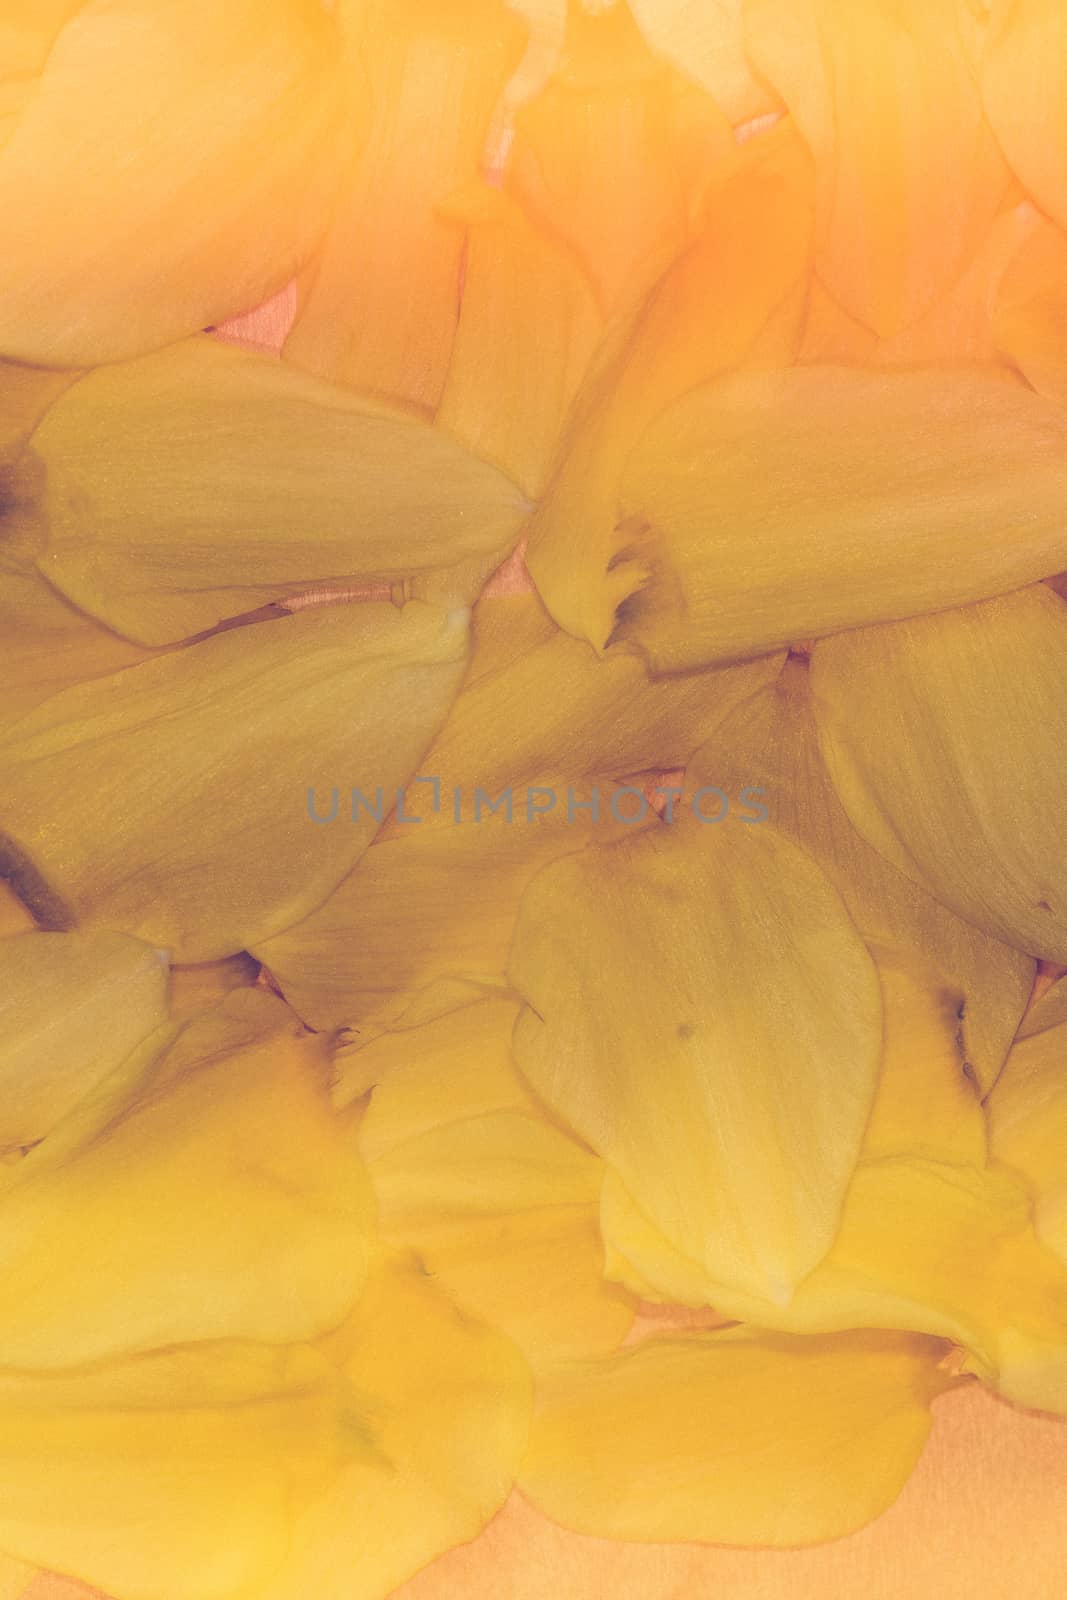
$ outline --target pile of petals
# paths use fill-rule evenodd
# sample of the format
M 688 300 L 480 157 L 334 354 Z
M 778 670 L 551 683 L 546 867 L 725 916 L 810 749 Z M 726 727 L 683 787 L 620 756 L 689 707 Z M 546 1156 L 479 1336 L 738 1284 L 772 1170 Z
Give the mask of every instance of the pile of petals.
M 842 1537 L 891 1505 L 921 1454 L 938 1396 L 979 1381 L 1016 1406 L 1067 1415 L 1067 431 L 1067 11 L 1055 0 L 438 0 L 6 0 L 0 46 L 0 1592 L 17 1596 L 44 1567 L 126 1600 L 378 1600 L 486 1525 L 514 1489 L 562 1527 L 622 1540 L 789 1547 Z M 214 331 L 284 290 L 295 310 L 279 356 Z

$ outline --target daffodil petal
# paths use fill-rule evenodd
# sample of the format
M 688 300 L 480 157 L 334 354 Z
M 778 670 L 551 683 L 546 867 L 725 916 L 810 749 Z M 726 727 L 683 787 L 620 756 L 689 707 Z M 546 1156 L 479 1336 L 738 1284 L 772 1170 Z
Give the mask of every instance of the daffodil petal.
M 746 37 L 755 70 L 781 94 L 812 147 L 819 172 L 819 272 L 834 295 L 849 312 L 885 337 L 914 322 L 965 267 L 995 214 L 1009 181 L 1004 159 L 984 117 L 981 99 L 964 47 L 955 0 L 866 0 L 860 7 L 847 0 L 745 0 Z
M 773 829 L 727 821 L 715 828 L 688 819 L 612 846 L 591 848 L 540 873 L 523 899 L 508 972 L 527 1005 L 513 1042 L 517 1064 L 546 1102 L 618 1172 L 641 1206 L 676 1246 L 721 1280 L 784 1303 L 831 1245 L 873 1096 L 881 1044 L 881 1004 L 875 970 L 836 892 L 810 857 Z
M 954 1382 L 937 1365 L 943 1347 L 918 1336 L 866 1333 L 803 1340 L 739 1330 L 651 1338 L 635 1348 L 596 1362 L 572 1363 L 541 1380 L 521 1490 L 538 1508 L 566 1527 L 602 1537 L 654 1541 L 694 1540 L 780 1547 L 819 1542 L 853 1532 L 891 1505 L 920 1456 L 930 1427 L 929 1403 Z
M 0 1600 L 20 1600 L 37 1574 L 37 1567 L 0 1555 Z
M 1000 283 L 994 319 L 994 330 L 998 351 L 1014 363 L 1038 392 L 1062 404 L 1067 400 L 1067 235 L 1043 219 L 1037 230 L 1023 243 Z
M 1067 182 L 1063 160 L 1067 147 L 1067 15 L 1046 0 L 1015 0 L 1009 5 L 990 7 L 989 31 L 981 59 L 981 83 L 986 114 L 1011 166 L 1038 205 L 1062 226 L 1067 226 Z
M 354 1317 L 324 1345 L 350 1385 L 354 1417 L 366 1416 L 373 1428 L 374 1458 L 353 1451 L 332 1485 L 297 1521 L 285 1562 L 261 1590 L 262 1600 L 380 1600 L 443 1551 L 474 1538 L 504 1502 L 516 1475 L 529 1428 L 530 1380 L 526 1364 L 510 1341 L 457 1309 L 441 1288 L 406 1260 L 385 1262 L 374 1274 Z
M 521 494 L 504 476 L 410 413 L 322 382 L 271 359 L 205 337 L 87 375 L 54 405 L 31 439 L 47 471 L 36 513 L 47 532 L 40 570 L 77 605 L 140 644 L 159 645 L 187 638 L 238 614 L 325 582 L 396 581 L 479 558 L 494 566 L 515 541 L 527 508 Z
M 258 963 L 245 953 L 240 953 L 214 962 L 172 967 L 170 975 L 170 1009 L 172 1017 L 181 1018 L 196 1013 L 223 999 L 234 990 L 255 984 L 259 973 Z
M 0 273 L 0 349 L 7 357 L 53 366 L 86 366 L 126 358 L 166 344 L 261 302 L 290 279 L 325 226 L 338 180 L 336 153 L 346 109 L 337 59 L 337 24 L 315 0 L 239 0 L 221 12 L 206 0 L 89 0 L 67 17 L 0 151 L 0 211 L 15 224 L 6 228 Z
M 177 1600 L 228 1600 L 237 1593 L 258 1592 L 286 1555 L 294 1519 L 330 1478 L 343 1455 L 371 1454 L 373 1447 L 344 1416 L 342 1384 L 335 1369 L 309 1346 L 271 1349 L 262 1344 L 232 1340 L 147 1353 L 74 1371 L 51 1374 L 0 1372 L 0 1544 L 29 1562 L 71 1573 L 125 1600 L 144 1600 L 163 1591 Z
M 523 51 L 525 28 L 500 0 L 448 0 L 431 8 L 410 0 L 342 0 L 341 15 L 351 55 L 348 67 L 367 98 L 368 129 L 345 175 L 329 229 L 302 280 L 298 318 L 283 350 L 288 360 L 334 381 L 411 401 L 431 411 L 437 406 L 448 367 L 459 306 L 465 229 L 446 210 L 455 193 L 475 180 L 496 104 Z
M 657 670 L 673 670 L 758 654 L 787 642 L 962 605 L 1019 587 L 1067 567 L 1067 539 L 1060 511 L 1067 481 L 1067 414 L 997 369 L 944 367 L 886 372 L 803 366 L 787 372 L 741 375 L 700 387 L 667 411 L 632 454 L 622 482 L 620 529 L 632 528 L 635 557 L 644 561 L 649 580 L 625 600 L 613 638 L 641 646 Z
M 82 1096 L 89 1093 L 167 1018 L 167 962 L 160 952 L 123 934 L 36 933 L 0 940 L 0 1153 L 37 1143 Z
M 0 821 L 17 880 L 27 896 L 84 923 L 137 934 L 187 963 L 226 957 L 296 922 L 323 902 L 368 845 L 378 824 L 366 811 L 351 819 L 347 800 L 352 786 L 393 795 L 417 764 L 460 684 L 466 656 L 466 612 L 447 614 L 414 601 L 400 611 L 384 603 L 321 609 L 223 632 L 110 677 L 65 690 L 8 728 L 0 744 Z
M 1067 1176 L 1063 1156 L 1067 1134 L 1067 1024 L 1062 1019 L 1016 1042 L 1003 1073 L 987 1102 L 991 1154 L 1023 1173 L 1033 1187 L 1035 1203 L 1035 1227 L 1039 1237 L 1067 1263 Z
M 799 337 L 803 312 L 800 291 L 808 263 L 812 223 L 810 163 L 794 131 L 786 125 L 746 147 L 739 171 L 723 182 L 708 207 L 704 228 L 651 292 L 639 310 L 616 329 L 577 398 L 563 449 L 547 493 L 530 523 L 528 565 L 546 607 L 561 626 L 602 650 L 614 628 L 617 608 L 648 576 L 628 525 L 621 525 L 619 494 L 623 470 L 638 440 L 671 402 L 703 382 L 746 361 L 788 359 Z
M 1067 607 L 1050 589 L 1039 585 L 986 603 L 820 641 L 812 657 L 812 685 L 822 748 L 840 797 L 854 825 L 883 855 L 956 912 L 998 939 L 1050 960 L 1067 962 L 1067 884 L 1063 832 L 1067 798 L 1063 758 L 1067 637 Z M 1026 671 L 1005 672 L 1009 660 Z
M 630 10 L 651 47 L 682 72 L 706 88 L 733 124 L 741 124 L 775 109 L 778 103 L 772 90 L 756 75 L 746 52 L 743 21 L 744 0 L 630 0 Z
M 1004 1062 L 1030 996 L 1035 970 L 1033 960 L 959 918 L 879 854 L 853 826 L 841 804 L 820 753 L 807 666 L 800 658 L 790 657 L 776 678 L 735 709 L 688 765 L 689 784 L 716 785 L 735 795 L 745 792 L 766 811 L 768 819 L 812 855 L 836 887 L 864 939 L 881 951 L 927 970 L 935 986 L 957 991 L 962 1014 L 952 1032 L 961 1031 L 967 1060 L 984 1092 L 989 1090 Z
M 0 1277 L 5 1285 L 0 1319 L 0 1367 L 59 1368 L 195 1339 L 246 1338 L 274 1344 L 314 1337 L 343 1320 L 366 1280 L 370 1192 L 351 1148 L 351 1129 L 329 1104 L 327 1041 L 306 1035 L 276 999 L 261 994 L 243 999 L 232 1012 L 191 1021 L 123 1093 L 109 1097 L 104 1083 L 100 1111 L 90 1104 L 27 1155 L 5 1184 L 0 1202 Z

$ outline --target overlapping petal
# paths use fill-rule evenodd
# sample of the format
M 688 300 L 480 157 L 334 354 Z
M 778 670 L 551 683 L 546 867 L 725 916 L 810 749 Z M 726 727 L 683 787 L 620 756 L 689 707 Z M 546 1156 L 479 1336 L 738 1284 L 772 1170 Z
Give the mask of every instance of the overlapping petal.
M 981 57 L 981 81 L 985 111 L 1012 168 L 1039 206 L 1062 226 L 1067 226 L 1067 180 L 1064 158 L 1067 148 L 1067 18 L 1057 5 L 1046 0 L 996 0 L 989 8 L 989 27 Z
M 145 645 L 162 645 L 194 635 L 225 619 L 326 582 L 395 581 L 476 560 L 495 565 L 514 543 L 528 507 L 512 482 L 407 411 L 331 386 L 276 361 L 202 338 L 86 376 L 54 405 L 31 439 L 47 475 L 35 510 L 42 532 L 41 569 L 73 602 L 112 628 Z
M 1061 516 L 1067 423 L 1064 412 L 997 370 L 933 368 L 888 372 L 800 366 L 785 372 L 735 376 L 700 388 L 669 409 L 632 455 L 623 480 L 620 512 L 650 576 L 623 606 L 613 638 L 641 646 L 658 670 L 671 670 L 755 654 L 789 642 L 968 603 L 1046 577 L 1067 564 L 1067 548 Z
M 0 79 L 36 74 L 0 119 L 0 240 L 0 351 L 8 358 L 57 366 L 81 366 L 122 359 L 159 347 L 258 303 L 289 280 L 325 226 L 339 177 L 338 158 L 350 112 L 337 58 L 337 24 L 316 0 L 240 0 L 223 11 L 203 0 L 88 0 L 77 6 L 50 5 L 35 29 L 37 47 L 28 53 L 20 30 L 4 35 Z
M 190 963 L 227 956 L 299 920 L 324 900 L 372 840 L 375 818 L 346 814 L 351 783 L 393 792 L 405 782 L 443 718 L 463 676 L 468 616 L 413 602 L 401 609 L 384 604 L 326 608 L 224 632 L 115 675 L 65 690 L 7 728 L 0 746 L 0 825 L 15 875 L 30 901 L 57 917 L 138 934 Z M 336 823 L 317 827 L 311 813 L 328 815 L 334 790 Z
M 1036 1230 L 1040 1238 L 1067 1263 L 1067 1175 L 1063 1154 L 1067 1137 L 1067 1023 L 1061 1014 L 1063 995 L 1058 995 L 1055 1004 L 1038 1005 L 1033 1012 L 1034 1031 L 1020 1035 L 988 1103 L 990 1145 L 993 1155 L 1023 1173 L 1034 1188 Z
M 1063 827 L 1067 809 L 1067 773 L 1063 759 L 1067 617 L 1065 605 L 1048 587 L 1038 586 L 979 605 L 820 641 L 812 657 L 812 683 L 822 748 L 839 795 L 854 825 L 885 857 L 965 919 L 1023 951 L 1059 961 L 1067 960 L 1067 886 L 1064 882 Z

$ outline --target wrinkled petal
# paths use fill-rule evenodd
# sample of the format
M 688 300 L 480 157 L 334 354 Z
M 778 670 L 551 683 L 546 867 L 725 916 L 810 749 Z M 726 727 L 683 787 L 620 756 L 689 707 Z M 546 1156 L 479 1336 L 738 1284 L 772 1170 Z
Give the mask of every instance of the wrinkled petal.
M 810 853 L 830 878 L 867 943 L 928 970 L 935 988 L 957 991 L 956 998 L 943 1001 L 963 1009 L 958 1021 L 969 1065 L 984 1092 L 992 1086 L 1009 1050 L 1033 988 L 1034 960 L 991 938 L 950 911 L 880 855 L 853 826 L 839 800 L 819 750 L 807 668 L 799 658 L 790 658 L 776 679 L 739 706 L 689 765 L 689 783 L 716 785 L 733 795 L 747 788 L 763 807 L 770 821 Z
M 323 582 L 395 581 L 480 558 L 495 566 L 516 539 L 527 507 L 515 486 L 442 433 L 398 409 L 323 383 L 271 359 L 203 338 L 86 376 L 53 406 L 31 441 L 48 472 L 36 512 L 46 536 L 40 570 L 77 605 L 141 644 L 159 645 L 186 638 L 241 613 Z
M 0 1366 L 56 1368 L 194 1339 L 247 1338 L 274 1344 L 315 1337 L 344 1318 L 366 1279 L 370 1211 L 366 1179 L 351 1150 L 351 1128 L 329 1105 L 327 1042 L 307 1034 L 275 998 L 252 991 L 230 999 L 229 1008 L 193 1020 L 170 1041 L 106 1083 L 7 1175 L 0 1201 L 0 1277 L 5 1285 L 0 1319 Z
M 1037 391 L 1063 405 L 1067 400 L 1067 236 L 1045 220 L 1023 244 L 1001 281 L 994 322 L 994 332 L 999 352 L 1013 362 Z
M 516 1476 L 529 1427 L 530 1381 L 527 1366 L 509 1340 L 458 1310 L 439 1286 L 405 1261 L 393 1261 L 377 1270 L 353 1318 L 325 1345 L 351 1387 L 354 1419 L 367 1418 L 373 1431 L 374 1459 L 354 1450 L 331 1486 L 297 1521 L 284 1565 L 262 1589 L 262 1600 L 379 1600 L 443 1551 L 474 1538 L 503 1503 Z
M 191 1015 L 222 1000 L 234 990 L 256 984 L 259 971 L 258 963 L 245 953 L 241 953 L 213 962 L 171 967 L 170 1006 L 172 1016 L 179 1018 Z
M 297 322 L 285 346 L 285 358 L 327 378 L 434 408 L 441 395 L 456 329 L 465 229 L 446 211 L 451 198 L 476 178 L 497 100 L 522 54 L 526 30 L 501 0 L 450 0 L 428 7 L 415 0 L 343 0 L 341 11 L 352 59 L 349 65 L 369 99 L 367 136 L 352 158 L 328 232 L 303 278 Z
M 622 485 L 620 538 L 628 528 L 650 578 L 623 603 L 614 639 L 639 644 L 659 671 L 752 655 L 790 642 L 969 603 L 1035 581 L 1067 567 L 1067 541 L 1061 509 L 1067 482 L 1067 414 L 993 368 L 937 368 L 879 372 L 809 367 L 782 373 L 738 376 L 699 388 L 665 413 L 631 456 Z
M 720 1280 L 784 1304 L 830 1246 L 872 1101 L 881 1043 L 881 1006 L 874 968 L 836 892 L 812 860 L 772 828 L 728 821 L 713 829 L 687 819 L 618 845 L 589 849 L 540 873 L 523 900 L 508 972 L 527 1005 L 515 1032 L 515 1059 L 539 1095 L 617 1170 L 649 1216 L 676 1245 Z
M 0 820 L 16 877 L 32 907 L 39 902 L 56 915 L 137 934 L 189 963 L 228 956 L 297 921 L 321 904 L 370 842 L 377 824 L 371 815 L 346 816 L 349 784 L 396 794 L 441 722 L 462 676 L 466 651 L 466 613 L 447 614 L 414 601 L 400 610 L 384 604 L 324 608 L 221 633 L 108 678 L 63 691 L 8 728 L 0 744 Z M 337 820 L 317 826 L 311 815 L 329 819 L 332 793 Z
M 24 1559 L 79 1576 L 126 1600 L 165 1592 L 176 1600 L 223 1600 L 259 1589 L 286 1554 L 293 1521 L 347 1457 L 372 1457 L 373 1446 L 354 1418 L 345 1417 L 343 1383 L 335 1369 L 309 1346 L 273 1350 L 262 1344 L 231 1340 L 133 1356 L 81 1370 L 47 1375 L 0 1372 L 0 1544 Z
M 998 939 L 1053 961 L 1067 961 L 1067 885 L 1064 829 L 1067 806 L 1063 752 L 1067 729 L 1067 608 L 1052 591 L 1040 585 L 987 603 L 819 641 L 812 659 L 812 687 L 822 749 L 843 804 L 857 830 L 892 863 L 955 911 Z
M 1060 1015 L 1034 1033 L 1018 1040 L 987 1104 L 991 1154 L 1023 1173 L 1034 1188 L 1035 1226 L 1039 1237 L 1067 1263 L 1067 1168 L 1063 1159 L 1067 1144 L 1067 1023 Z
M 737 160 L 728 120 L 713 100 L 652 54 L 641 37 L 627 7 L 618 6 L 591 11 L 572 7 L 563 52 L 556 74 L 539 95 L 518 109 L 505 183 L 537 224 L 567 241 L 579 257 L 595 289 L 601 310 L 611 316 L 645 291 L 690 240 L 706 186 L 727 176 Z
M 238 0 L 222 10 L 204 0 L 90 0 L 73 11 L 38 69 L 40 75 L 17 117 L 7 118 L 8 136 L 0 149 L 0 214 L 8 219 L 0 255 L 0 348 L 10 358 L 58 366 L 85 366 L 129 357 L 163 345 L 259 303 L 290 279 L 326 223 L 337 182 L 345 105 L 337 59 L 337 25 L 315 0 Z
M 989 32 L 981 60 L 981 82 L 986 114 L 1012 168 L 1039 206 L 1064 227 L 1067 222 L 1067 13 L 1047 0 L 1004 0 L 990 8 Z
M 36 933 L 0 940 L 0 1153 L 36 1144 L 82 1097 L 88 1094 L 167 1018 L 167 963 L 158 951 L 122 934 Z
M 485 459 L 495 463 L 530 496 L 541 494 L 563 422 L 604 326 L 589 281 L 576 258 L 563 242 L 535 226 L 513 199 L 485 187 L 469 197 L 462 213 L 469 226 L 462 304 L 448 373 L 436 422 Z
M 358 1138 L 378 1202 L 380 1224 L 387 1237 L 416 1251 L 428 1270 L 466 1309 L 509 1334 L 535 1363 L 610 1349 L 622 1341 L 633 1315 L 628 1297 L 604 1280 L 598 1209 L 602 1163 L 545 1118 L 512 1065 L 508 1046 L 518 1008 L 514 1002 L 489 1000 L 418 1028 L 382 1036 L 356 1055 L 362 1068 L 378 1077 Z
M 871 1332 L 805 1340 L 737 1330 L 652 1338 L 636 1348 L 602 1360 L 565 1366 L 540 1385 L 531 1439 L 520 1479 L 523 1492 L 541 1510 L 563 1525 L 600 1537 L 657 1541 L 701 1540 L 718 1543 L 783 1547 L 819 1542 L 853 1532 L 892 1504 L 922 1452 L 930 1426 L 929 1403 L 954 1382 L 936 1366 L 943 1348 L 933 1339 Z
M 743 18 L 744 0 L 630 0 L 630 10 L 651 47 L 683 73 L 696 81 L 709 92 L 733 124 L 742 123 L 777 108 L 775 95 L 754 71 L 745 49 Z
M 818 271 L 842 307 L 885 337 L 914 322 L 963 269 L 976 250 L 1007 189 L 1008 171 L 983 111 L 961 33 L 956 0 L 745 0 L 746 38 L 756 70 L 781 94 L 814 152 L 819 176 Z
M 647 578 L 647 568 L 632 547 L 632 528 L 620 525 L 620 483 L 627 460 L 638 440 L 671 402 L 704 381 L 747 361 L 789 359 L 802 323 L 802 280 L 807 266 L 812 224 L 809 164 L 795 133 L 787 124 L 744 147 L 739 172 L 720 187 L 709 206 L 704 227 L 636 313 L 616 331 L 577 398 L 563 452 L 547 494 L 530 525 L 528 565 L 544 603 L 560 625 L 602 650 L 614 627 L 617 607 Z

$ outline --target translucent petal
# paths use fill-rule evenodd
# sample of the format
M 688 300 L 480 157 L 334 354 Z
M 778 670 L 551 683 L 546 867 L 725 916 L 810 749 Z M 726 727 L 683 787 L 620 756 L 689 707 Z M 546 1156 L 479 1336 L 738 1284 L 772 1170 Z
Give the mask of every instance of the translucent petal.
M 881 966 L 890 951 L 926 969 L 935 988 L 954 990 L 963 1014 L 951 1031 L 961 1028 L 967 1062 L 984 1092 L 990 1088 L 1002 1066 L 1030 997 L 1035 962 L 956 916 L 873 849 L 851 823 L 838 798 L 819 750 L 807 668 L 801 658 L 791 657 L 775 680 L 739 706 L 688 766 L 689 783 L 719 786 L 731 795 L 756 790 L 770 821 L 811 853 L 835 885 L 864 939 L 879 949 Z
M 630 10 L 652 48 L 673 64 L 682 73 L 696 80 L 709 92 L 733 124 L 742 123 L 776 108 L 776 97 L 755 73 L 746 54 L 743 23 L 743 0 L 630 0 Z
M 984 604 L 819 641 L 812 659 L 812 686 L 823 751 L 843 804 L 857 829 L 888 859 L 966 919 L 1015 947 L 1055 961 L 1067 961 L 1067 884 L 1063 827 L 1067 811 L 1063 752 L 1067 698 L 1067 608 L 1049 588 L 1037 586 Z
M 1067 235 L 1045 220 L 1022 246 L 1002 280 L 996 307 L 994 330 L 999 352 L 1014 363 L 1038 392 L 1062 404 L 1067 400 Z
M 476 178 L 496 103 L 523 50 L 526 29 L 501 0 L 439 0 L 430 8 L 414 0 L 345 0 L 341 14 L 349 37 L 350 67 L 367 99 L 368 132 L 347 170 L 329 230 L 302 281 L 298 317 L 283 353 L 296 364 L 331 379 L 435 408 L 446 376 L 458 314 L 465 229 L 446 211 L 451 198 Z
M 159 645 L 189 637 L 233 616 L 324 582 L 394 581 L 479 558 L 494 567 L 516 540 L 527 506 L 515 486 L 448 437 L 399 408 L 359 397 L 262 356 L 205 337 L 88 375 L 55 404 L 33 437 L 32 447 L 48 471 L 36 513 L 47 536 L 40 570 L 76 604 L 139 643 Z
M 469 226 L 459 323 L 436 422 L 483 458 L 496 464 L 531 497 L 543 489 L 565 415 L 603 329 L 590 283 L 577 260 L 561 241 L 534 225 L 512 198 L 484 187 L 468 198 L 462 212 Z
M 1016 1043 L 1005 1069 L 987 1103 L 991 1151 L 995 1157 L 1022 1172 L 1034 1188 L 1035 1226 L 1039 1237 L 1067 1263 L 1067 1170 L 1063 1153 L 1067 1146 L 1067 1023 L 1061 1018 Z
M 1040 207 L 1062 226 L 1067 226 L 1067 179 L 1064 158 L 1067 153 L 1067 14 L 1048 0 L 1014 0 L 991 8 L 988 39 L 981 59 L 981 82 L 986 114 L 1012 168 Z
M 146 1038 L 165 1022 L 167 1015 L 167 962 L 156 950 L 122 934 L 36 933 L 0 940 L 0 1153 L 30 1146 L 43 1138 L 76 1102 L 90 1092 Z
M 248 991 L 217 1012 L 191 1022 L 134 1081 L 108 1085 L 24 1158 L 5 1184 L 0 1202 L 0 1277 L 4 1285 L 0 1330 L 0 1367 L 59 1368 L 194 1339 L 252 1339 L 274 1344 L 314 1337 L 345 1317 L 366 1279 L 370 1209 L 366 1179 L 353 1155 L 349 1122 L 329 1106 L 327 1041 L 302 1034 L 276 999 Z
M 28 1561 L 70 1573 L 132 1600 L 163 1592 L 180 1600 L 228 1600 L 237 1593 L 257 1592 L 285 1556 L 295 1516 L 321 1491 L 344 1457 L 371 1456 L 372 1448 L 354 1417 L 345 1417 L 343 1384 L 335 1369 L 309 1346 L 279 1348 L 233 1340 L 148 1353 L 79 1370 L 46 1375 L 5 1372 L 0 1377 L 0 1544 Z
M 869 1522 L 893 1502 L 921 1454 L 930 1426 L 929 1403 L 954 1382 L 936 1366 L 942 1351 L 936 1341 L 913 1336 L 873 1333 L 804 1340 L 738 1330 L 651 1338 L 638 1347 L 598 1361 L 566 1365 L 540 1385 L 531 1440 L 520 1479 L 523 1493 L 553 1519 L 588 1535 L 651 1541 L 703 1540 L 718 1543 L 785 1547 L 837 1538 Z
M 0 348 L 7 357 L 56 366 L 84 366 L 122 359 L 166 344 L 259 303 L 289 280 L 326 224 L 338 178 L 337 161 L 347 109 L 337 62 L 337 26 L 316 0 L 238 0 L 223 10 L 203 0 L 89 0 L 72 14 L 41 65 L 33 93 L 24 95 L 18 116 L 0 117 L 9 134 L 0 152 L 0 214 L 7 217 L 0 270 Z
M 541 93 L 518 110 L 505 180 L 508 188 L 540 227 L 563 238 L 575 251 L 594 285 L 601 310 L 610 317 L 644 292 L 691 239 L 705 188 L 730 173 L 737 159 L 727 118 L 713 100 L 652 54 L 625 6 L 590 10 L 572 6 L 563 53 L 555 75 Z
M 739 172 L 716 192 L 700 235 L 661 280 L 640 310 L 613 334 L 577 399 L 566 442 L 548 493 L 531 522 L 528 566 L 546 606 L 562 627 L 602 649 L 614 627 L 616 608 L 648 575 L 630 545 L 633 529 L 620 526 L 619 487 L 624 467 L 638 439 L 669 403 L 703 381 L 760 354 L 776 363 L 790 358 L 802 322 L 801 280 L 807 266 L 811 229 L 810 171 L 807 156 L 790 126 L 785 125 L 743 147 Z
M 380 1223 L 388 1238 L 415 1249 L 429 1272 L 455 1296 L 459 1304 L 514 1338 L 533 1364 L 613 1348 L 625 1335 L 633 1314 L 628 1296 L 604 1281 L 598 1210 L 602 1163 L 546 1119 L 511 1063 L 509 1045 L 518 1008 L 515 1002 L 489 1000 L 412 1030 L 382 1036 L 357 1054 L 379 1076 L 358 1136 L 378 1202 Z
M 474 1538 L 502 1504 L 515 1478 L 529 1428 L 530 1380 L 526 1364 L 510 1341 L 456 1309 L 442 1289 L 408 1262 L 387 1263 L 373 1277 L 354 1317 L 324 1346 L 341 1366 L 351 1390 L 355 1422 L 367 1417 L 373 1429 L 374 1458 L 353 1450 L 329 1489 L 298 1520 L 285 1562 L 261 1592 L 263 1600 L 379 1600 L 444 1550 Z
M 811 859 L 773 829 L 728 822 L 714 829 L 685 818 L 624 843 L 589 849 L 540 873 L 523 900 L 508 972 L 527 1005 L 514 1035 L 516 1061 L 539 1095 L 615 1168 L 648 1215 L 677 1246 L 720 1280 L 787 1305 L 796 1285 L 827 1253 L 873 1099 L 883 1022 L 876 972 L 837 894 Z
M 813 150 L 819 174 L 819 273 L 847 311 L 885 337 L 914 322 L 960 273 L 975 252 L 1006 191 L 1009 173 L 987 122 L 960 30 L 956 0 L 763 0 L 745 0 L 746 38 L 755 70 L 781 94 Z
M 699 388 L 663 414 L 630 458 L 622 484 L 620 527 L 634 529 L 633 544 L 651 576 L 624 604 L 614 638 L 639 644 L 659 671 L 745 657 L 797 640 L 969 603 L 1034 581 L 1067 567 L 1067 540 L 1060 511 L 1067 479 L 1067 415 L 996 369 L 936 367 L 888 372 L 808 367 L 781 373 L 738 376 Z
M 16 878 L 30 900 L 90 924 L 136 933 L 188 963 L 228 956 L 300 919 L 325 899 L 369 843 L 376 826 L 373 816 L 351 820 L 339 803 L 341 786 L 352 782 L 396 793 L 440 724 L 462 676 L 466 652 L 466 612 L 447 614 L 414 601 L 400 610 L 384 604 L 324 608 L 222 633 L 119 674 L 61 692 L 16 723 L 0 742 L 0 824 L 14 853 Z M 331 788 L 338 802 L 333 823 L 316 826 L 310 811 L 329 819 Z

